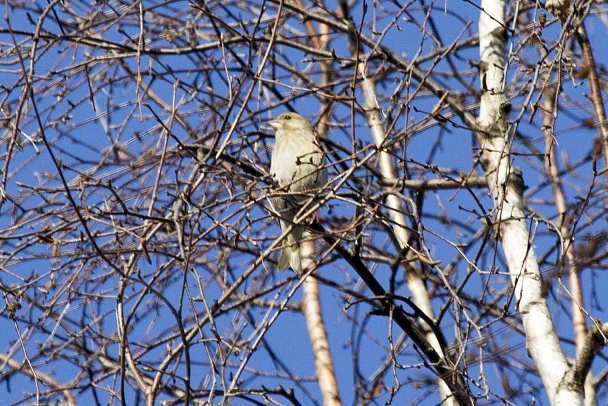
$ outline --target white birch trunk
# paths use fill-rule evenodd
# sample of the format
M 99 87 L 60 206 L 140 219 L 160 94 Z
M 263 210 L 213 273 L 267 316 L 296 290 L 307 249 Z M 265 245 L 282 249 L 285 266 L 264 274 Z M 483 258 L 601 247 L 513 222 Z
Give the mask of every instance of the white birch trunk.
M 515 293 L 517 307 L 521 315 L 526 335 L 527 348 L 537 367 L 549 398 L 552 405 L 582 405 L 582 394 L 578 388 L 573 388 L 561 384 L 569 381 L 569 368 L 559 342 L 546 301 L 541 292 L 541 276 L 526 221 L 523 200 L 523 179 L 520 171 L 512 167 L 507 122 L 507 111 L 503 82 L 506 69 L 506 35 L 504 13 L 505 5 L 503 0 L 483 0 L 479 23 L 480 39 L 480 58 L 481 99 L 477 138 L 482 148 L 482 163 L 486 172 L 489 190 L 494 202 L 493 226 L 501 241 Z
M 390 154 L 383 148 L 387 137 L 382 125 L 383 120 L 377 105 L 375 89 L 375 85 L 372 79 L 365 78 L 362 87 L 365 99 L 366 117 L 375 143 L 379 150 L 379 164 L 382 175 L 387 179 L 393 179 L 397 178 Z M 403 250 L 408 248 L 407 242 L 409 238 L 407 224 L 400 199 L 395 194 L 389 194 L 386 201 L 389 215 L 394 224 L 393 229 L 399 243 L 399 248 Z M 406 282 L 415 304 L 432 320 L 434 316 L 429 294 L 426 286 L 419 274 L 409 273 L 406 277 Z M 439 388 L 443 406 L 454 406 L 458 404 L 445 381 L 439 379 Z M 424 321 L 419 322 L 425 326 L 425 337 L 434 350 L 441 356 L 445 356 L 438 339 Z M 360 72 L 365 74 L 365 68 L 361 65 Z
M 324 406 L 341 406 L 341 402 L 331 356 L 329 348 L 329 344 L 322 316 L 318 286 L 318 281 L 310 275 L 303 281 L 303 293 L 302 308 L 306 321 L 315 361 L 316 375 L 321 392 Z M 304 238 L 301 244 L 301 252 L 303 264 L 303 269 L 308 269 L 312 266 L 316 267 L 314 241 L 310 239 L 310 233 L 305 231 Z

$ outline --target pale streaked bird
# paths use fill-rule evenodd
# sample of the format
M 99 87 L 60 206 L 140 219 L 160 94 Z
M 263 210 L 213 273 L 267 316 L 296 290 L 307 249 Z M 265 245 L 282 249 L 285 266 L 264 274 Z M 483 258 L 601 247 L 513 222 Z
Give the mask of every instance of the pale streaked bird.
M 305 118 L 295 113 L 284 113 L 267 123 L 276 130 L 275 139 L 275 144 L 272 155 L 270 171 L 281 186 L 286 186 L 279 190 L 288 195 L 275 197 L 271 199 L 274 210 L 278 213 L 281 230 L 285 232 L 289 226 L 293 225 L 292 229 L 283 242 L 283 246 L 278 265 L 278 269 L 283 270 L 290 267 L 300 276 L 303 272 L 300 253 L 300 243 L 304 230 L 303 226 L 293 224 L 294 219 L 306 201 L 310 199 L 312 193 L 319 193 L 321 188 L 327 183 L 327 171 L 324 165 L 325 161 L 324 156 L 315 138 L 312 126 Z

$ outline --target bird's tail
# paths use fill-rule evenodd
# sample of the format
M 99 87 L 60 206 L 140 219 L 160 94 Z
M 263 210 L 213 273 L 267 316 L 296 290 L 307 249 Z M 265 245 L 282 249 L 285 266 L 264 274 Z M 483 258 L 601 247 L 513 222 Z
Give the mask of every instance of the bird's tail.
M 290 234 L 284 240 L 281 254 L 278 263 L 278 270 L 281 271 L 290 267 L 299 275 L 303 273 L 300 252 L 300 241 L 304 230 L 298 226 L 294 226 Z
M 302 273 L 300 250 L 299 244 L 291 246 L 286 244 L 283 248 L 279 259 L 278 266 L 278 270 L 281 271 L 286 269 L 290 267 L 299 275 L 303 274 Z

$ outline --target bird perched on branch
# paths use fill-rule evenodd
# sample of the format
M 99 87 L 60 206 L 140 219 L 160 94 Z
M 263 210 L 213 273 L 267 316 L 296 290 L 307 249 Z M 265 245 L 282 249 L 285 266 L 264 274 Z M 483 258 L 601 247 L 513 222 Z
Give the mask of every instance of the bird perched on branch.
M 290 267 L 299 275 L 303 274 L 300 252 L 300 242 L 305 229 L 300 225 L 294 224 L 294 219 L 313 194 L 318 193 L 327 182 L 327 170 L 324 164 L 325 160 L 324 155 L 317 142 L 311 124 L 303 117 L 295 113 L 284 113 L 267 123 L 276 130 L 275 139 L 275 144 L 272 155 L 270 171 L 281 187 L 279 192 L 282 196 L 276 196 L 271 199 L 273 208 L 279 215 L 280 226 L 283 233 L 291 225 L 292 229 L 283 242 L 282 250 L 278 264 L 278 269 L 283 270 Z

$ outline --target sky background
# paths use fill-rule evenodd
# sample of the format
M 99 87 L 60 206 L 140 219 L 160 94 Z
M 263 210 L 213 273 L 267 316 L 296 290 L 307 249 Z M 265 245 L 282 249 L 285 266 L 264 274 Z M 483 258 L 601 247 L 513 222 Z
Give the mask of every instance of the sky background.
M 220 145 L 230 133 L 229 154 L 267 172 L 273 139 L 266 121 L 292 108 L 316 124 L 320 107 L 318 91 L 287 67 L 320 79 L 319 64 L 311 55 L 279 43 L 272 54 L 286 66 L 266 64 L 261 77 L 275 86 L 257 86 L 238 64 L 249 59 L 256 72 L 267 48 L 249 49 L 241 44 L 199 53 L 137 55 L 125 49 L 104 50 L 67 40 L 40 41 L 34 66 L 33 86 L 41 124 L 81 210 L 87 214 L 98 245 L 110 251 L 119 245 L 107 227 L 141 225 L 141 219 L 106 215 L 117 207 L 112 187 L 129 209 L 146 214 L 155 179 L 162 178 L 151 214 L 162 217 L 170 213 L 171 198 L 199 175 L 193 161 L 176 153 L 177 146 L 220 131 Z M 0 351 L 20 361 L 24 359 L 18 333 L 30 353 L 70 340 L 69 335 L 88 325 L 102 335 L 115 336 L 117 279 L 110 264 L 68 255 L 86 241 L 61 188 L 57 167 L 45 146 L 27 141 L 40 138 L 40 124 L 28 100 L 20 124 L 21 144 L 11 156 L 5 194 L 21 198 L 3 203 L 0 215 L 1 282 L 4 287 L 21 285 L 28 296 L 62 314 L 63 325 L 45 318 L 44 308 L 24 301 L 15 322 L 4 313 L 0 319 Z M 168 303 L 178 308 L 186 321 L 193 322 L 193 308 L 202 312 L 204 299 L 211 305 L 255 259 L 251 252 L 263 252 L 280 232 L 264 208 L 264 202 L 243 210 L 244 182 L 238 176 L 223 183 L 219 172 L 209 176 L 192 195 L 193 206 L 209 207 L 194 216 L 185 233 L 198 236 L 208 230 L 212 239 L 232 241 L 242 234 L 260 244 L 242 242 L 251 249 L 230 257 L 224 273 L 202 267 L 204 260 L 219 264 L 225 248 L 200 242 L 200 257 L 191 264 L 197 273 L 182 273 L 167 264 L 177 250 L 169 233 L 157 238 L 150 265 L 141 255 L 136 261 L 142 280 L 152 283 L 163 295 L 141 294 L 144 283 L 130 285 L 125 309 L 133 311 L 135 330 L 129 334 L 134 343 L 158 343 L 141 360 L 154 366 L 179 339 Z M 347 304 L 354 300 L 342 287 L 368 295 L 354 272 L 342 259 L 320 266 L 323 313 L 343 404 L 353 404 L 356 373 L 371 383 L 386 360 L 389 334 L 397 341 L 402 333 L 383 318 L 371 315 L 369 303 Z M 559 259 L 555 233 L 547 226 L 556 220 L 551 189 L 542 171 L 542 161 L 530 151 L 544 151 L 539 115 L 528 123 L 529 110 L 525 110 L 513 148 L 515 165 L 523 170 L 528 211 L 537 215 L 529 224 L 544 275 L 550 280 L 549 303 L 566 354 L 575 356 L 567 295 L 551 265 Z M 439 100 L 413 83 L 403 96 L 415 94 L 395 128 L 408 134 L 403 163 L 412 179 L 433 179 L 454 170 L 476 174 L 474 138 L 458 119 L 427 120 Z M 406 59 L 423 58 L 435 49 L 431 25 L 444 46 L 477 34 L 478 1 L 431 3 L 432 19 L 428 20 L 422 1 L 398 5 L 380 2 L 376 30 L 387 30 L 381 43 Z M 293 386 L 288 374 L 307 377 L 295 388 L 297 397 L 320 399 L 304 318 L 298 311 L 281 311 L 249 360 L 243 376 L 245 388 Z M 485 190 L 429 191 L 422 214 L 427 230 L 424 237 L 434 259 L 446 267 L 460 256 L 450 241 L 468 243 L 464 251 L 472 260 L 482 246 L 482 239 L 472 237 L 482 226 L 477 214 L 492 207 Z M 217 29 L 232 39 L 234 32 L 261 33 L 271 28 L 276 6 L 269 7 L 258 28 L 248 23 L 259 7 L 212 6 L 212 11 L 232 22 L 229 27 L 214 27 L 187 2 L 143 2 L 151 16 L 158 12 L 174 23 L 175 35 L 152 19 L 144 21 L 147 44 L 152 50 L 186 46 L 194 31 L 198 45 L 212 42 Z M 492 390 L 484 404 L 496 404 L 507 395 L 497 384 L 502 370 L 497 358 L 511 358 L 511 369 L 506 373 L 511 387 L 525 391 L 515 404 L 548 404 L 526 354 L 524 338 L 503 321 L 517 320 L 513 302 L 506 304 L 510 314 L 495 324 L 482 319 L 496 352 L 483 358 L 485 375 Z M 140 34 L 139 21 L 125 3 L 72 2 L 71 7 L 83 16 L 93 9 L 101 14 L 90 30 L 78 31 L 79 21 L 57 5 L 42 23 L 42 32 L 82 35 L 93 40 L 133 46 Z M 24 6 L 7 5 L 0 26 L 3 65 L 0 69 L 2 114 L 5 118 L 15 111 L 25 86 L 21 67 L 31 64 L 27 56 L 22 62 L 8 51 L 16 42 L 25 49 L 32 44 L 30 34 L 47 2 L 30 2 Z M 592 112 L 586 81 L 565 76 L 555 136 L 560 164 L 581 162 L 593 147 L 594 130 L 584 126 Z M 423 382 L 434 379 L 408 341 L 396 361 L 406 367 L 394 373 L 407 388 L 399 391 L 392 404 L 432 405 L 440 402 L 434 386 L 427 388 Z M 420 63 L 420 69 L 433 69 L 433 78 L 455 92 L 479 88 L 476 69 L 478 49 L 474 42 L 446 58 Z M 582 237 L 606 231 L 606 215 L 598 213 L 605 195 L 588 192 L 594 174 L 588 161 L 562 179 L 571 205 L 589 197 L 592 203 L 578 218 Z M 511 55 L 507 78 L 513 118 L 520 114 L 539 54 L 524 42 L 526 31 L 516 31 L 508 45 Z M 263 331 L 260 322 L 274 318 L 278 306 L 249 306 L 214 318 L 220 335 L 250 341 Z M 269 288 L 259 299 L 296 303 L 301 299 L 301 287 L 289 298 L 298 280 L 290 272 L 276 273 L 268 261 L 238 291 L 244 296 Z M 497 274 L 475 273 L 461 293 L 473 297 L 509 289 L 501 251 L 486 250 L 477 265 L 487 273 L 494 259 L 501 268 Z M 581 274 L 589 317 L 608 320 L 605 298 L 608 294 L 604 263 Z M 35 367 L 63 382 L 75 379 L 87 357 L 72 354 L 49 362 L 37 356 Z M 215 376 L 208 366 L 215 348 L 202 339 L 192 345 L 193 387 L 208 387 Z M 332 200 L 321 210 L 320 221 L 326 228 L 348 223 L 355 210 L 347 194 L 355 189 L 349 182 L 340 192 L 348 197 Z M 328 138 L 348 151 L 351 147 L 351 106 L 336 103 Z M 605 69 L 606 9 L 585 20 L 598 65 Z M 0 381 L 6 404 L 14 404 L 27 392 L 36 392 L 32 379 L 16 373 Z M 440 325 L 449 343 L 466 323 L 464 312 L 475 318 L 478 308 L 455 313 L 450 307 Z M 378 83 L 381 107 L 386 114 L 391 95 L 408 75 L 390 70 L 389 78 Z M 292 13 L 278 32 L 306 43 L 305 27 Z M 358 112 L 353 120 L 359 150 L 374 144 L 362 115 Z M 56 230 L 66 244 L 59 246 L 60 256 L 48 255 L 54 246 L 36 239 L 47 230 Z M 395 255 L 395 250 L 382 230 L 371 228 L 365 239 Z M 439 312 L 449 298 L 446 290 L 429 282 L 434 309 Z M 550 45 L 559 39 L 562 25 L 551 19 L 541 36 Z M 370 260 L 367 264 L 386 288 L 390 274 L 388 265 Z M 340 72 L 333 92 L 348 96 L 348 63 L 343 69 L 333 66 Z M 456 286 L 466 277 L 466 262 L 459 259 L 448 279 Z M 345 36 L 332 34 L 332 48 L 339 57 L 349 55 Z M 250 352 L 242 351 L 232 355 L 225 371 L 234 371 Z M 8 123 L 1 132 L 3 166 L 12 132 Z M 196 133 L 189 133 L 161 104 L 171 105 Z M 336 160 L 348 156 L 337 148 L 329 157 L 333 176 L 341 170 Z M 167 164 L 159 174 L 155 162 L 167 143 Z M 363 31 L 371 36 L 372 3 L 368 3 Z M 370 60 L 370 73 L 389 68 L 384 60 Z M 477 332 L 472 328 L 466 345 L 476 355 Z M 472 380 L 480 373 L 479 359 L 471 359 L 469 373 Z M 45 206 L 46 217 L 20 211 L 19 206 L 29 209 Z M 363 18 L 363 5 L 357 2 L 352 11 L 356 24 Z M 92 404 L 91 392 L 83 388 L 78 404 Z M 595 374 L 606 368 L 605 352 L 594 363 Z M 409 296 L 402 275 L 397 279 L 397 294 Z M 475 113 L 478 99 L 470 93 L 464 104 Z M 126 234 L 124 245 L 138 250 L 136 236 Z M 126 404 L 137 404 L 137 395 L 128 387 Z M 112 376 L 98 380 L 99 387 L 114 387 Z M 214 337 L 210 324 L 201 329 L 203 337 Z M 106 390 L 98 390 L 100 405 L 108 402 Z M 385 377 L 385 386 L 396 387 L 390 371 Z M 118 358 L 118 344 L 103 349 Z M 129 255 L 118 255 L 115 266 L 123 266 Z M 390 397 L 383 391 L 376 404 L 384 404 Z M 149 87 L 162 102 L 144 93 Z M 607 398 L 606 390 L 601 390 L 599 405 Z M 249 101 L 240 101 L 253 85 Z M 407 10 L 390 25 L 402 6 Z M 206 194 L 220 184 L 221 193 Z M 182 364 L 174 370 L 178 376 L 184 372 Z M 360 86 L 354 94 L 363 103 Z M 517 3 L 508 3 L 510 16 Z M 539 16 L 533 6 L 527 15 Z M 100 344 L 90 341 L 92 353 Z M 561 62 L 568 72 L 567 55 Z M 454 77 L 452 64 L 462 76 Z M 370 176 L 362 169 L 355 176 Z M 260 181 L 254 191 L 264 190 Z M 154 276 L 167 265 L 167 272 Z

